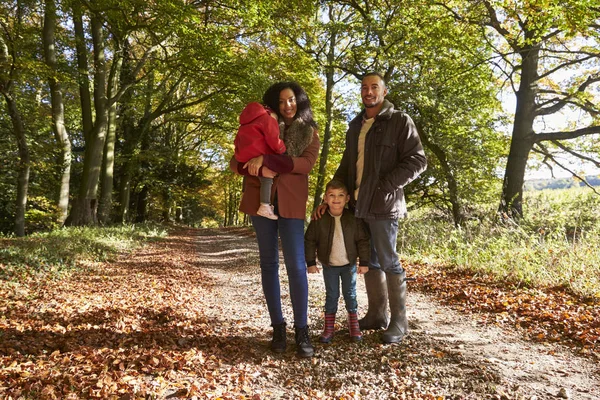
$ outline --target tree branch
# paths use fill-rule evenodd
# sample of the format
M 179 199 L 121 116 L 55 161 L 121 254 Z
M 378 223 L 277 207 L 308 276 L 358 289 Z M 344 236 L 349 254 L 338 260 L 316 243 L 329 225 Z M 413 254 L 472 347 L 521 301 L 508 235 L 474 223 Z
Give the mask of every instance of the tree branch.
M 585 178 L 580 176 L 575 172 L 570 169 L 559 162 L 556 159 L 546 147 L 539 143 L 538 142 L 539 149 L 534 148 L 533 151 L 542 154 L 547 158 L 548 158 L 559 167 L 564 170 L 570 173 L 574 177 L 581 181 L 599 196 L 600 194 L 593 186 L 589 184 Z M 544 163 L 552 169 L 545 159 Z
M 556 101 L 554 105 L 544 108 L 540 106 L 536 106 L 535 114 L 536 116 L 553 114 L 561 109 L 568 103 L 577 104 L 571 100 L 577 93 L 583 93 L 588 87 L 590 85 L 597 82 L 600 82 L 600 74 L 593 76 L 588 76 L 585 82 L 582 83 L 573 94 L 569 94 L 566 98 Z
M 590 126 L 585 128 L 579 129 L 572 131 L 565 131 L 555 132 L 539 133 L 534 135 L 534 142 L 539 143 L 543 141 L 566 140 L 573 139 L 578 137 L 600 133 L 600 126 Z
M 584 160 L 592 163 L 598 167 L 600 167 L 600 161 L 580 153 L 579 153 L 572 149 L 564 145 L 558 141 L 552 141 L 552 143 L 564 151 L 582 160 Z

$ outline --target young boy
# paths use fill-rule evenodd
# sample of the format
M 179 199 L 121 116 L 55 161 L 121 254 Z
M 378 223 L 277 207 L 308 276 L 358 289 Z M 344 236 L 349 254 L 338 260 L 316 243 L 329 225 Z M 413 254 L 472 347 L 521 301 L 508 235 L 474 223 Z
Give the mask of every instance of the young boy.
M 240 125 L 234 141 L 235 149 L 234 157 L 240 163 L 245 163 L 253 158 L 266 154 L 282 154 L 286 151 L 286 147 L 284 143 L 280 138 L 280 131 L 277 116 L 271 109 L 256 102 L 252 102 L 247 105 L 240 115 L 239 119 Z M 257 211 L 258 215 L 274 220 L 279 218 L 274 212 L 270 202 L 271 190 L 274 179 L 260 176 L 259 179 L 261 184 L 260 193 L 260 205 Z
M 325 325 L 319 340 L 323 343 L 328 343 L 333 339 L 335 320 L 339 298 L 339 288 L 341 279 L 342 291 L 348 316 L 348 321 L 350 336 L 353 341 L 357 342 L 362 339 L 357 316 L 356 284 L 357 272 L 356 259 L 360 260 L 358 270 L 359 275 L 368 272 L 368 264 L 370 256 L 370 247 L 369 236 L 363 222 L 354 217 L 354 213 L 345 207 L 350 198 L 347 189 L 343 183 L 335 180 L 327 183 L 324 200 L 328 207 L 328 211 L 321 219 L 311 221 L 305 234 L 305 256 L 309 273 L 319 273 L 316 263 L 316 254 L 323 268 L 323 275 L 326 291 L 325 314 Z

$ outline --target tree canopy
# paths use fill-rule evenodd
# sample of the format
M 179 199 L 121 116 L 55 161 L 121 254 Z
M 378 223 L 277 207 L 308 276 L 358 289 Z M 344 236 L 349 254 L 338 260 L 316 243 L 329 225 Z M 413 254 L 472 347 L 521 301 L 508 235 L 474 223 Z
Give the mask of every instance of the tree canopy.
M 385 76 L 390 92 L 387 98 L 414 118 L 430 161 L 427 172 L 406 189 L 412 207 L 433 206 L 448 214 L 455 224 L 461 224 L 470 206 L 498 201 L 508 217 L 522 215 L 521 200 L 526 169 L 531 159 L 582 175 L 559 157 L 566 154 L 598 166 L 599 45 L 600 7 L 596 1 L 445 1 L 429 2 L 335 1 L 278 3 L 259 1 L 190 2 L 175 0 L 153 1 L 7 0 L 0 5 L 0 149 L 4 155 L 0 164 L 0 232 L 22 234 L 67 224 L 87 225 L 173 219 L 195 226 L 240 224 L 246 219 L 237 212 L 242 179 L 228 170 L 239 113 L 248 102 L 260 100 L 266 87 L 279 80 L 297 80 L 309 93 L 322 142 L 320 162 L 311 175 L 311 204 L 319 204 L 324 184 L 333 174 L 341 156 L 347 122 L 361 109 L 357 83 L 366 72 L 379 71 Z M 500 107 L 499 92 L 512 88 L 517 104 L 514 115 L 505 115 Z M 566 109 L 579 116 L 558 128 L 550 124 L 548 117 Z M 512 126 L 510 137 L 505 134 L 501 125 Z M 500 176 L 505 161 L 504 186 Z

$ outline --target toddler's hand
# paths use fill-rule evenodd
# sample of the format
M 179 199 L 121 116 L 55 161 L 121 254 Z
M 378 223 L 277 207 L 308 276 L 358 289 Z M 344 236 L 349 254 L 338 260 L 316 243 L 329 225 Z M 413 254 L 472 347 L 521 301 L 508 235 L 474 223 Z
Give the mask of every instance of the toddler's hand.
M 318 267 L 316 265 L 308 267 L 308 273 L 318 273 L 319 271 Z
M 272 113 L 271 111 L 270 116 L 276 120 L 278 120 L 277 114 L 273 112 Z

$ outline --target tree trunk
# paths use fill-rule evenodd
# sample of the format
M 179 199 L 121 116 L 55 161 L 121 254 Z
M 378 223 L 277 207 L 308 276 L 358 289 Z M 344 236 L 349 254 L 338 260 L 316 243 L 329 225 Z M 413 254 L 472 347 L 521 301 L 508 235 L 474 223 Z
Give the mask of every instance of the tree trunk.
M 88 74 L 88 70 L 87 49 L 82 14 L 81 5 L 78 0 L 74 0 L 72 4 L 76 51 L 78 73 L 78 77 L 77 75 L 80 97 L 80 101 L 82 112 L 82 127 L 86 139 L 91 134 L 93 123 L 90 86 Z
M 523 50 L 520 54 L 522 58 L 520 86 L 516 94 L 516 108 L 510 147 L 504 178 L 501 202 L 499 209 L 503 216 L 518 219 L 523 216 L 522 202 L 523 198 L 523 187 L 528 157 L 535 141 L 533 127 L 535 116 L 535 102 L 537 91 L 537 72 L 539 60 L 539 44 Z
M 112 197 L 114 178 L 114 160 L 116 136 L 116 102 L 110 107 L 108 121 L 108 128 L 102 164 L 101 187 L 101 193 L 98 211 L 98 219 L 100 223 L 104 225 L 109 222 L 112 205 Z
M 138 195 L 138 199 L 137 203 L 135 221 L 137 223 L 141 223 L 146 222 L 147 218 L 147 210 L 148 206 L 149 190 L 147 185 L 144 185 Z
M 147 133 L 150 127 L 152 104 L 152 99 L 154 84 L 154 74 L 151 73 L 146 86 L 145 95 L 145 107 L 144 116 L 140 122 L 140 126 L 138 128 L 140 132 L 137 136 L 141 141 L 140 153 L 143 155 L 149 151 L 151 143 L 150 137 Z M 148 216 L 149 188 L 145 178 L 142 184 L 143 186 L 139 198 L 136 216 L 136 222 L 140 223 L 146 221 Z M 142 160 L 140 164 L 141 171 L 148 171 L 150 168 L 150 164 L 147 157 L 142 157 Z
M 13 127 L 13 131 L 16 137 L 19 155 L 18 168 L 17 194 L 15 216 L 15 234 L 20 237 L 25 236 L 25 217 L 27 200 L 30 169 L 30 158 L 28 146 L 26 139 L 26 132 L 24 123 L 21 114 L 18 109 L 17 101 L 12 95 L 11 90 L 13 83 L 12 75 L 7 72 L 15 67 L 16 62 L 14 52 L 11 57 L 3 32 L 0 36 L 0 65 L 7 67 L 6 72 L 0 75 L 0 92 L 5 99 L 9 116 Z M 21 15 L 20 10 L 17 10 L 17 18 L 19 26 Z
M 70 142 L 64 120 L 64 105 L 61 84 L 56 80 L 54 76 L 57 72 L 57 66 L 55 44 L 56 12 L 56 5 L 54 0 L 45 0 L 45 9 L 44 24 L 42 38 L 46 63 L 50 69 L 51 73 L 48 79 L 51 97 L 51 106 L 53 129 L 56 139 L 60 146 L 61 152 L 60 168 L 61 182 L 58 199 L 58 207 L 60 211 L 60 217 L 59 221 L 61 225 L 65 222 L 68 213 L 70 176 L 72 155 Z
M 424 146 L 432 152 L 438 160 L 443 171 L 447 186 L 448 186 L 448 196 L 447 200 L 449 201 L 453 218 L 454 224 L 457 227 L 462 225 L 465 219 L 464 210 L 458 191 L 458 184 L 449 163 L 444 149 L 429 140 L 429 136 L 426 129 L 421 127 L 419 130 L 420 136 Z
M 94 105 L 96 118 L 90 135 L 86 139 L 82 179 L 77 201 L 74 203 L 71 218 L 71 225 L 95 225 L 97 221 L 97 192 L 107 128 L 108 118 L 106 87 L 106 70 L 104 52 L 104 41 L 102 33 L 102 22 L 94 15 L 91 19 L 92 38 L 94 51 Z
M 326 183 L 325 181 L 325 173 L 331 139 L 333 118 L 333 91 L 335 83 L 334 80 L 334 67 L 332 66 L 335 61 L 335 56 L 336 34 L 332 32 L 329 42 L 329 49 L 327 57 L 328 64 L 326 68 L 326 122 L 321 152 L 319 160 L 319 167 L 313 205 L 313 212 L 322 201 L 324 187 Z
M 27 200 L 30 169 L 30 160 L 29 151 L 26 139 L 25 129 L 21 115 L 17 109 L 17 105 L 13 98 L 7 93 L 3 93 L 5 98 L 9 115 L 12 123 L 15 136 L 17 140 L 19 157 L 18 168 L 18 176 L 15 223 L 15 234 L 20 237 L 25 236 L 25 217 Z
M 98 214 L 98 219 L 101 224 L 106 224 L 109 220 L 112 208 L 112 197 L 114 177 L 114 160 L 116 136 L 117 122 L 116 113 L 117 115 L 117 103 L 113 102 L 108 111 L 108 120 L 107 133 L 103 155 L 101 174 L 101 193 Z M 119 73 L 114 73 L 111 84 L 109 88 L 109 99 L 118 86 Z M 119 59 L 116 71 L 118 72 L 122 63 L 122 59 Z

